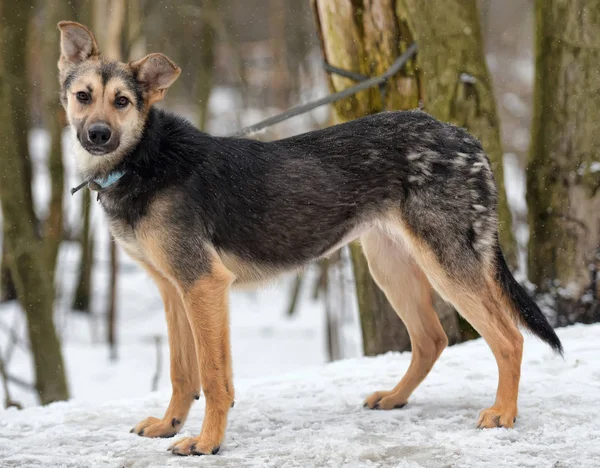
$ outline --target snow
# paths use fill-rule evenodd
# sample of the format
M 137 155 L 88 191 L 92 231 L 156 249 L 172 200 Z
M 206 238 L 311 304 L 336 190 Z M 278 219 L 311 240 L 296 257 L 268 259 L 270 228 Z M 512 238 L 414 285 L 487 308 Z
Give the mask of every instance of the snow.
M 552 354 L 544 344 L 530 337 L 526 338 L 520 396 L 520 412 L 515 429 L 478 430 L 474 427 L 478 411 L 493 402 L 497 372 L 492 354 L 482 339 L 458 345 L 446 350 L 428 378 L 415 393 L 406 408 L 392 411 L 370 411 L 362 407 L 362 401 L 371 391 L 393 387 L 409 365 L 410 353 L 391 353 L 373 358 L 362 358 L 339 361 L 335 363 L 258 378 L 236 378 L 236 404 L 230 413 L 228 432 L 217 456 L 182 458 L 173 456 L 165 450 L 172 440 L 142 438 L 128 432 L 133 425 L 149 415 L 161 416 L 170 398 L 167 390 L 146 395 L 134 376 L 122 382 L 123 394 L 127 393 L 127 387 L 138 387 L 138 397 L 102 403 L 78 400 L 21 410 L 10 409 L 0 412 L 0 465 L 14 467 L 161 467 L 174 466 L 275 467 L 358 466 L 441 467 L 464 466 L 493 467 L 598 467 L 600 460 L 600 365 L 598 361 L 600 325 L 578 325 L 558 330 L 567 351 L 564 360 Z M 195 406 L 180 436 L 197 435 L 201 426 L 203 407 L 202 400 Z M 279 344 L 271 353 L 288 355 L 284 344 Z

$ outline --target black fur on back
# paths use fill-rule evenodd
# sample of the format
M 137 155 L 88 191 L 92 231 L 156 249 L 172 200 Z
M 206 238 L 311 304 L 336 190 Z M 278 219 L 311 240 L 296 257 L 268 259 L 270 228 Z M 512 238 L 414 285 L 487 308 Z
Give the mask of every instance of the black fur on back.
M 496 268 L 497 280 L 517 313 L 521 323 L 534 334 L 549 345 L 557 353 L 562 356 L 563 354 L 563 347 L 558 337 L 541 310 L 520 284 L 516 280 L 511 273 L 507 265 L 498 242 L 496 245 Z

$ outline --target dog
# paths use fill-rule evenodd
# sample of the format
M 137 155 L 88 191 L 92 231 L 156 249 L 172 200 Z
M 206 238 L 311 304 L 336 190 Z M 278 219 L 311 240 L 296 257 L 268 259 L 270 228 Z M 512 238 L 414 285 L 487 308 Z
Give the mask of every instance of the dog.
M 182 72 L 166 55 L 155 53 L 129 64 L 103 59 L 94 36 L 83 24 L 60 22 L 61 52 L 59 61 L 60 95 L 72 133 L 79 170 L 98 196 L 116 242 L 151 275 L 164 301 L 168 326 L 172 396 L 164 417 L 141 420 L 131 431 L 143 437 L 172 437 L 180 430 L 200 389 L 204 390 L 206 409 L 200 436 L 179 440 L 168 449 L 178 455 L 216 455 L 224 438 L 228 413 L 234 402 L 228 318 L 228 293 L 230 286 L 266 280 L 282 272 L 298 269 L 359 238 L 372 275 L 409 331 L 413 358 L 404 378 L 392 390 L 375 392 L 365 400 L 367 408 L 386 410 L 403 406 L 447 345 L 447 338 L 432 305 L 432 289 L 453 305 L 487 342 L 497 361 L 499 379 L 495 404 L 480 413 L 477 425 L 482 428 L 513 427 L 516 418 L 523 340 L 518 324 L 523 325 L 561 354 L 562 344 L 540 310 L 511 275 L 498 243 L 497 191 L 491 167 L 479 141 L 460 128 L 439 121 L 422 111 L 382 112 L 339 125 L 272 142 L 210 136 L 179 117 L 154 107 Z

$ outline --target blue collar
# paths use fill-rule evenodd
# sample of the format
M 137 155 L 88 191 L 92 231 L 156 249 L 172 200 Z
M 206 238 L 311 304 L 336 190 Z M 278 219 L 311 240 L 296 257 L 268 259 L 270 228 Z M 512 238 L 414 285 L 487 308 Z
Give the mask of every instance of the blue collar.
M 96 191 L 101 191 L 106 189 L 114 184 L 120 180 L 126 173 L 125 171 L 114 171 L 107 176 L 103 178 L 99 178 L 87 180 L 75 187 L 71 189 L 71 195 L 73 195 L 78 191 L 87 185 L 91 190 Z
M 109 187 L 119 181 L 126 173 L 125 171 L 114 171 L 107 176 L 103 178 L 98 178 L 91 180 L 98 185 L 100 189 L 105 189 Z

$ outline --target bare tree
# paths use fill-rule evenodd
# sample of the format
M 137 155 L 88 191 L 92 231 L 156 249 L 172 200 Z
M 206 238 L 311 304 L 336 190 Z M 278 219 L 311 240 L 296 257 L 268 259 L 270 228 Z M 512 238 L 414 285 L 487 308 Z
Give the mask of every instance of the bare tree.
M 24 161 L 29 161 L 27 146 L 20 146 L 20 132 L 27 131 L 30 125 L 26 106 L 18 110 L 13 107 L 15 88 L 21 88 L 21 98 L 25 98 L 27 85 L 26 68 L 18 69 L 10 62 L 26 50 L 20 31 L 14 31 L 15 27 L 27 27 L 30 22 L 30 15 L 33 10 L 33 1 L 23 1 L 9 7 L 4 3 L 0 5 L 6 23 L 0 31 L 0 42 L 3 46 L 0 66 L 0 155 L 3 170 L 0 174 L 0 198 L 4 220 L 5 236 L 4 240 L 8 254 L 8 265 L 15 283 L 19 299 L 27 317 L 28 330 L 36 377 L 36 389 L 43 404 L 68 398 L 68 390 L 60 345 L 55 330 L 53 319 L 54 287 L 49 269 L 55 269 L 47 260 L 47 247 L 41 239 L 37 228 L 38 222 L 32 210 L 26 208 L 31 199 L 30 172 L 24 169 Z M 5 51 L 9 51 L 13 55 L 6 56 Z
M 566 0 L 536 1 L 537 38 L 536 43 L 536 72 L 531 144 L 527 174 L 527 193 L 530 233 L 528 262 L 529 278 L 544 293 L 551 293 L 558 301 L 559 320 L 563 324 L 578 321 L 590 322 L 600 320 L 598 271 L 600 267 L 600 164 L 598 157 L 600 134 L 596 128 L 600 115 L 600 79 L 597 56 L 600 51 L 600 1 Z

